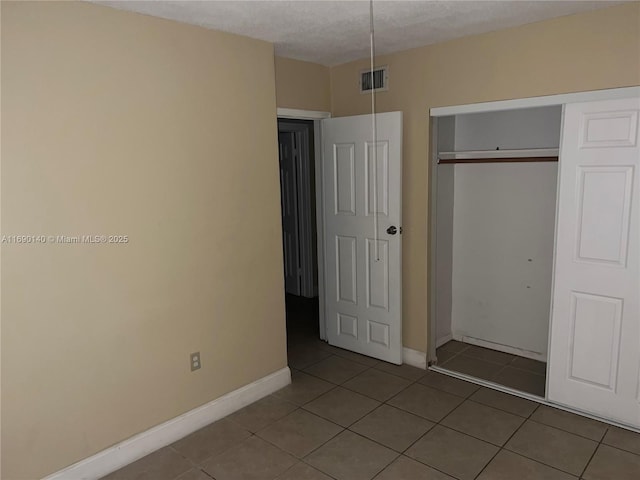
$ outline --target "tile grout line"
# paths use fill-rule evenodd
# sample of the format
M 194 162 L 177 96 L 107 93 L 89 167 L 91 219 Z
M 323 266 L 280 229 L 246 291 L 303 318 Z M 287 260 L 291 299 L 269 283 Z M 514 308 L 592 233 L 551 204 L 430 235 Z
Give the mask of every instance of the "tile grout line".
M 579 474 L 579 478 L 583 478 L 583 477 L 596 454 L 602 444 L 602 442 L 604 439 L 609 430 L 610 426 L 607 426 L 607 427 L 604 433 L 601 437 L 599 441 L 591 455 L 589 459 L 586 463 L 580 475 Z
M 573 473 L 568 472 L 552 465 L 543 462 L 537 459 L 528 456 L 522 453 L 506 448 L 506 442 L 504 447 L 502 448 L 507 451 L 523 457 L 535 462 L 539 463 L 548 467 L 564 473 L 576 477 Z M 553 426 L 544 424 L 528 418 L 527 420 L 542 426 L 550 428 L 579 437 L 583 439 L 595 442 L 595 440 L 580 436 Z M 526 422 L 525 421 L 518 430 L 523 427 Z M 543 405 L 539 405 L 536 409 L 532 414 L 540 407 Z M 586 464 L 588 465 L 590 463 L 591 459 Z M 518 432 L 516 431 L 514 434 Z
M 341 386 L 345 383 L 349 381 L 359 375 L 376 367 L 376 365 L 367 365 L 351 360 L 345 358 L 334 354 L 330 354 L 329 356 L 318 362 L 311 364 L 304 369 L 300 371 L 306 374 L 322 380 L 337 386 Z M 365 369 L 360 371 L 354 375 L 348 378 L 341 383 L 336 383 L 325 378 L 323 378 L 311 372 L 308 372 L 306 369 L 316 365 L 324 361 L 329 359 L 331 357 L 335 357 L 348 362 L 354 363 L 360 366 L 366 367 Z
M 393 460 L 386 465 L 378 472 L 373 476 L 377 475 L 400 457 L 403 456 L 407 458 L 412 458 L 405 455 L 405 452 L 410 449 L 413 445 L 426 435 L 437 425 L 440 425 L 444 428 L 451 428 L 441 424 L 441 422 L 455 411 L 468 400 L 474 403 L 477 403 L 486 407 L 514 415 L 513 413 L 494 406 L 481 404 L 475 401 L 470 398 L 473 394 L 480 390 L 480 387 L 465 397 L 458 395 L 452 393 L 430 385 L 421 384 L 420 380 L 425 379 L 426 373 L 415 379 L 408 378 L 388 372 L 379 368 L 375 368 L 380 364 L 366 365 L 350 359 L 341 356 L 336 354 L 330 353 L 327 357 L 315 363 L 309 365 L 304 368 L 308 368 L 329 358 L 332 356 L 338 357 L 346 361 L 352 362 L 362 366 L 368 367 L 347 379 L 340 384 L 337 384 L 315 375 L 304 370 L 299 370 L 302 372 L 315 378 L 321 379 L 332 385 L 332 388 L 326 392 L 324 392 L 311 400 L 301 405 L 299 405 L 284 399 L 280 399 L 296 406 L 296 409 L 284 416 L 278 419 L 270 425 L 265 426 L 262 430 L 296 412 L 301 410 L 322 419 L 335 425 L 341 429 L 340 431 L 323 443 L 307 454 L 305 457 L 299 458 L 281 449 L 267 440 L 257 435 L 258 432 L 251 432 L 250 438 L 251 436 L 255 436 L 267 442 L 282 451 L 290 455 L 297 460 L 307 465 L 309 465 L 304 459 L 339 435 L 346 431 L 348 431 L 362 438 L 370 441 L 396 454 Z M 418 383 L 425 387 L 432 388 L 439 391 L 454 395 L 459 398 L 462 398 L 462 402 L 440 419 L 440 421 L 434 423 L 429 429 L 408 447 L 401 452 L 400 452 L 356 432 L 351 429 L 354 425 L 377 409 L 384 405 L 394 408 L 413 415 L 413 413 L 389 404 L 388 402 L 409 388 L 416 383 Z M 376 407 L 345 427 L 305 409 L 304 406 L 337 388 L 337 387 L 341 387 L 349 391 L 363 396 L 379 403 Z M 371 370 L 373 367 L 380 372 L 389 374 L 409 382 L 406 386 L 389 398 L 383 401 L 374 398 L 366 394 L 352 390 L 348 387 L 344 386 L 344 384 L 364 373 Z M 527 417 L 523 417 L 519 415 L 515 415 L 521 418 L 525 418 L 523 422 L 502 445 L 506 445 L 510 440 L 520 429 L 526 422 L 527 420 L 544 425 L 549 427 L 556 428 L 549 425 L 543 424 L 534 420 L 531 420 L 531 416 L 537 411 L 540 405 L 538 405 Z M 504 448 L 504 446 L 498 446 L 498 451 L 485 466 L 478 475 L 480 475 L 484 470 L 493 460 L 497 456 L 501 450 L 511 451 Z M 604 438 L 610 427 L 607 427 L 599 442 L 594 453 L 602 443 Z M 563 471 L 556 468 L 533 459 L 529 459 L 531 460 L 559 471 Z M 477 438 L 464 432 L 459 432 L 459 433 L 470 436 L 472 438 Z M 515 454 L 520 455 L 524 458 L 530 458 L 515 452 L 511 452 Z M 492 443 L 478 438 L 478 440 L 491 444 Z M 587 463 L 587 467 L 593 458 L 593 454 L 591 458 Z M 585 438 L 572 432 L 566 432 Z M 459 355 L 460 354 L 455 354 L 450 360 Z M 431 465 L 425 464 L 432 468 L 434 468 Z M 325 471 L 321 473 L 328 475 Z M 558 430 L 566 431 L 565 430 L 558 428 Z M 419 417 L 424 418 L 420 415 L 416 415 Z M 312 464 L 310 467 L 315 468 Z M 457 431 L 453 427 L 452 430 Z M 289 468 L 293 468 L 296 464 Z M 424 419 L 431 421 L 427 418 Z
M 379 403 L 374 409 L 368 412 L 358 419 L 351 423 L 346 427 L 339 425 L 334 422 L 330 420 L 320 416 L 303 408 L 306 404 L 310 403 L 316 399 L 333 390 L 337 387 L 342 386 L 341 384 L 336 384 L 332 382 L 327 382 L 333 385 L 333 386 L 330 390 L 319 395 L 318 396 L 302 405 L 298 405 L 288 401 L 284 399 L 279 399 L 297 406 L 294 410 L 286 415 L 278 419 L 270 425 L 265 426 L 262 430 L 266 429 L 271 425 L 294 413 L 299 410 L 301 410 L 317 417 L 327 421 L 335 425 L 341 429 L 340 431 L 317 447 L 306 455 L 305 457 L 299 458 L 281 449 L 267 440 L 262 438 L 257 435 L 258 432 L 249 432 L 252 434 L 249 436 L 255 436 L 267 442 L 282 451 L 290 455 L 298 461 L 309 465 L 304 459 L 342 433 L 346 430 L 350 432 L 374 443 L 396 454 L 393 460 L 387 464 L 378 472 L 374 475 L 379 475 L 380 471 L 381 472 L 400 457 L 403 456 L 407 458 L 412 458 L 405 455 L 406 451 L 411 448 L 414 444 L 422 438 L 437 425 L 440 424 L 446 418 L 456 410 L 464 403 L 468 400 L 474 403 L 480 403 L 473 401 L 470 397 L 479 390 L 483 387 L 478 388 L 465 397 L 451 393 L 433 386 L 429 385 L 425 385 L 420 382 L 426 375 L 426 374 L 419 377 L 414 380 L 409 379 L 395 375 L 396 377 L 401 378 L 409 382 L 404 388 L 399 391 L 394 395 L 385 401 L 381 401 L 367 395 L 359 392 L 355 392 L 365 397 L 373 400 Z M 394 406 L 386 403 L 416 383 L 419 383 L 424 386 L 427 387 L 450 394 L 462 399 L 461 403 L 448 413 L 439 421 L 434 423 L 425 434 L 422 435 L 408 447 L 401 452 L 393 449 L 374 440 L 362 435 L 354 431 L 350 428 L 368 415 L 379 408 L 383 405 L 386 405 L 392 408 L 399 408 Z M 535 409 L 526 417 L 523 417 L 490 405 L 479 404 L 489 408 L 490 408 L 517 416 L 526 420 L 513 432 L 513 434 L 505 441 L 504 445 L 517 433 L 527 420 L 543 425 L 554 428 L 557 428 L 555 427 L 537 422 L 531 419 L 532 415 L 537 411 L 540 406 L 541 405 L 537 405 Z M 582 473 L 584 473 L 597 449 L 602 443 L 610 427 L 607 427 L 607 429 L 598 442 L 598 446 L 592 455 L 591 459 L 587 463 Z M 506 449 L 502 446 L 498 446 L 498 451 L 492 458 L 485 466 L 478 475 L 480 475 L 484 470 L 499 453 L 502 450 L 512 451 Z M 563 471 L 539 461 L 534 459 L 530 459 L 530 460 L 541 464 L 562 472 Z M 373 365 L 352 377 L 350 378 L 354 378 L 363 373 L 375 367 L 375 365 Z M 201 467 L 200 465 L 196 464 L 199 469 L 209 476 Z M 463 432 L 458 432 L 469 436 L 473 438 L 478 438 Z M 520 455 L 524 458 L 530 458 L 515 452 L 511 452 L 517 455 Z M 408 412 L 403 409 L 398 409 L 413 415 L 416 415 L 411 412 Z M 573 434 L 581 437 L 586 438 L 579 435 L 567 431 L 567 433 Z M 487 442 L 482 439 L 477 439 L 479 440 L 491 444 L 491 442 Z M 378 369 L 380 372 L 392 374 Z M 188 458 L 178 452 L 182 456 L 188 460 Z M 444 425 L 440 425 L 446 428 L 451 428 Z M 352 391 L 346 387 L 342 387 L 350 391 Z M 430 465 L 426 464 L 431 468 L 435 468 Z M 319 470 L 323 473 L 329 475 L 325 472 Z M 419 415 L 418 415 L 418 417 L 425 418 Z M 452 428 L 452 430 L 457 431 L 456 429 Z M 315 468 L 312 464 L 310 467 Z M 346 383 L 350 380 L 345 380 Z M 435 471 L 436 470 L 440 471 L 436 467 Z M 564 431 L 566 430 L 558 429 Z M 592 441 L 592 439 L 587 438 Z M 208 459 L 213 457 L 208 457 Z M 429 419 L 425 419 L 429 421 Z
M 517 427 L 514 431 L 498 450 L 495 454 L 485 465 L 480 471 L 473 479 L 477 479 L 493 461 L 501 451 L 505 450 L 510 452 L 511 451 L 504 448 L 507 444 L 513 437 L 522 427 L 538 409 L 540 405 L 537 405 L 525 419 L 518 428 Z M 531 459 L 529 460 L 536 461 Z M 537 462 L 540 463 L 542 462 Z
M 516 429 L 508 439 L 504 442 L 503 446 L 498 446 L 498 451 L 492 458 L 485 466 L 478 475 L 480 475 L 484 470 L 502 450 L 519 455 L 532 461 L 548 467 L 560 472 L 567 473 L 557 468 L 539 461 L 535 459 L 530 458 L 517 452 L 513 452 L 503 447 L 511 440 L 511 439 L 522 427 L 526 422 L 528 420 L 543 425 L 553 428 L 558 428 L 552 426 L 541 423 L 531 419 L 532 415 L 537 411 L 540 406 L 539 403 L 533 411 L 526 417 L 523 417 L 519 415 L 515 415 L 524 419 L 523 423 Z M 446 415 L 439 421 L 434 423 L 425 434 L 421 435 L 418 439 L 401 452 L 399 454 L 394 460 L 395 462 L 399 457 L 403 456 L 412 459 L 405 454 L 411 447 L 431 431 L 436 425 L 440 425 L 444 428 L 450 428 L 440 423 L 464 403 L 468 400 L 474 403 L 479 403 L 469 398 L 481 388 L 481 387 L 476 390 L 467 396 L 463 397 L 459 395 L 455 395 L 464 400 L 450 412 Z M 419 383 L 424 386 L 427 387 L 450 394 L 452 393 L 438 388 L 431 385 L 425 385 L 420 382 L 426 375 L 426 374 L 414 380 L 387 372 L 381 369 L 376 370 L 393 375 L 397 377 L 402 378 L 410 382 L 407 386 L 399 391 L 394 395 L 388 399 L 384 401 L 377 407 L 373 411 L 379 408 L 383 405 L 386 405 L 392 408 L 399 408 L 387 403 L 398 395 L 399 395 L 414 384 Z M 358 420 L 352 423 L 347 427 L 341 427 L 347 430 L 366 439 L 375 443 L 396 453 L 399 451 L 388 448 L 389 447 L 367 437 L 365 437 L 352 430 L 350 428 L 363 418 L 370 414 L 372 412 L 369 412 Z M 584 474 L 584 472 L 590 463 L 597 450 L 602 443 L 610 427 L 608 426 L 601 438 L 592 456 L 585 466 L 585 470 L 581 473 Z M 481 404 L 481 405 L 514 415 L 513 413 L 494 406 Z M 592 439 L 559 428 L 557 429 L 573 435 L 593 441 Z M 359 374 L 376 367 L 378 365 L 374 365 L 369 368 L 365 370 L 345 381 L 342 385 L 347 382 L 353 378 L 357 377 Z M 529 373 L 541 376 L 543 376 L 538 373 L 527 369 L 523 369 L 516 367 L 512 367 L 521 370 L 526 371 Z M 463 352 L 458 352 L 453 355 L 447 362 L 451 360 L 461 354 Z M 359 392 L 355 392 L 377 401 L 380 402 L 380 400 L 374 399 L 368 395 Z M 458 432 L 462 434 L 467 435 L 473 438 L 477 438 L 463 432 Z M 408 413 L 414 415 L 414 414 L 403 409 L 400 410 Z M 431 468 L 433 468 L 431 465 L 425 464 Z M 347 389 L 351 391 L 348 387 L 342 387 Z M 418 415 L 418 417 L 425 418 L 419 415 Z M 489 441 L 485 443 L 491 444 Z M 516 357 L 511 362 L 515 361 Z M 503 368 L 508 365 L 508 364 L 503 366 Z M 435 471 L 436 470 L 440 471 L 436 467 Z M 477 439 L 483 441 L 485 440 L 479 439 Z M 453 429 L 451 430 L 458 431 Z M 429 419 L 425 419 L 429 421 Z
M 481 387 L 478 388 L 465 397 L 458 395 L 427 385 L 423 384 L 419 382 L 427 375 L 425 374 L 414 382 L 428 388 L 432 388 L 437 391 L 446 393 L 463 399 L 461 403 L 455 407 L 438 421 L 434 421 L 430 419 L 414 413 L 384 402 L 384 404 L 391 407 L 424 419 L 434 424 L 424 433 L 420 436 L 406 448 L 402 451 L 400 455 L 410 459 L 416 461 L 448 476 L 451 476 L 446 472 L 440 470 L 436 467 L 423 462 L 418 459 L 406 455 L 406 452 L 430 432 L 438 425 L 444 428 L 450 428 L 441 424 L 442 420 L 443 420 L 456 410 L 464 403 L 468 400 L 471 395 L 478 391 Z M 459 432 L 454 429 L 450 429 L 457 432 L 471 437 L 472 438 L 477 438 L 463 432 Z M 490 443 L 480 439 L 477 439 L 489 444 Z
M 553 428 L 572 435 L 594 442 L 601 443 L 601 440 L 594 440 L 594 439 L 581 434 L 576 433 L 572 431 L 567 430 L 564 428 L 555 425 L 551 425 L 534 419 L 529 419 L 530 421 L 540 425 Z M 605 424 L 606 428 L 605 433 L 608 431 L 609 425 Z
M 356 420 L 345 427 L 312 412 L 303 408 L 307 404 L 341 386 L 345 383 L 363 373 L 371 369 L 376 367 L 376 365 L 372 365 L 357 374 L 344 382 L 343 384 L 337 384 L 330 382 L 333 386 L 329 391 L 325 392 L 314 399 L 300 406 L 296 405 L 296 409 L 283 417 L 282 417 L 274 422 L 275 423 L 299 410 L 302 410 L 310 414 L 327 421 L 342 429 L 340 431 L 317 447 L 302 458 L 299 458 L 292 454 L 288 452 L 283 450 L 279 447 L 268 440 L 258 436 L 257 433 L 259 432 L 252 433 L 252 436 L 256 436 L 261 439 L 266 441 L 270 444 L 279 449 L 290 455 L 291 455 L 299 461 L 302 461 L 306 464 L 303 460 L 317 450 L 321 448 L 346 430 L 372 442 L 397 454 L 393 461 L 385 466 L 381 471 L 376 473 L 376 475 L 378 474 L 391 463 L 396 460 L 400 456 L 405 456 L 404 453 L 412 446 L 418 441 L 422 438 L 437 425 L 440 425 L 445 428 L 451 428 L 441 424 L 441 422 L 456 410 L 464 403 L 468 400 L 474 403 L 478 403 L 470 399 L 470 396 L 477 392 L 480 388 L 476 389 L 476 390 L 465 397 L 458 395 L 452 394 L 464 400 L 446 415 L 439 421 L 434 423 L 432 427 L 408 447 L 401 452 L 393 449 L 374 440 L 362 435 L 354 431 L 350 428 L 371 413 L 379 408 L 383 405 L 386 405 L 392 408 L 398 408 L 391 405 L 387 403 L 387 402 L 407 389 L 411 386 L 415 384 L 420 382 L 427 374 L 423 375 L 418 378 L 414 380 L 408 379 L 405 377 L 395 377 L 402 378 L 410 383 L 394 395 L 388 399 L 382 402 L 368 395 L 357 392 L 353 392 L 364 396 L 373 400 L 379 402 L 379 405 Z M 511 412 L 507 412 L 501 409 L 487 405 L 479 404 L 486 407 L 495 409 L 513 415 Z M 525 421 L 528 420 L 539 407 L 539 404 L 531 413 L 528 417 L 522 417 L 515 415 L 521 418 L 525 418 Z M 485 466 L 486 467 L 500 451 L 504 449 L 503 447 L 495 445 L 493 446 L 497 446 L 499 450 Z M 426 387 L 427 387 L 450 394 L 452 393 L 427 385 L 422 385 Z M 515 430 L 513 434 L 507 440 L 503 445 L 505 445 L 511 438 L 521 427 L 524 423 Z M 477 438 L 464 432 L 457 432 L 469 436 L 472 438 Z M 478 440 L 491 444 L 491 442 L 487 442 L 484 440 L 478 438 Z M 413 413 L 400 409 L 401 410 L 413 415 Z M 384 373 L 389 373 L 382 370 L 377 369 Z M 348 387 L 341 387 L 351 391 Z M 342 358 L 345 360 L 352 361 L 352 360 Z M 431 468 L 434 468 L 430 465 L 427 465 Z M 452 428 L 452 430 L 457 431 L 456 429 Z M 313 465 L 309 465 L 314 469 Z M 268 429 L 268 426 L 264 427 Z M 529 460 L 537 461 L 533 459 Z M 420 415 L 417 416 L 422 418 Z M 313 374 L 308 374 L 314 376 Z M 529 458 L 524 456 L 523 456 L 525 458 Z M 550 466 L 548 467 L 555 468 Z M 326 381 L 328 380 L 322 379 Z M 429 419 L 425 419 L 429 421 Z
M 442 417 L 439 421 L 435 422 L 429 419 L 425 419 L 429 421 L 433 424 L 424 434 L 420 436 L 405 449 L 401 454 L 403 456 L 435 470 L 448 476 L 452 476 L 446 472 L 434 466 L 421 461 L 421 460 L 406 455 L 406 452 L 410 449 L 430 432 L 437 426 L 439 425 L 445 428 L 449 428 L 439 423 L 445 418 L 454 411 L 468 399 L 466 397 L 461 403 L 448 413 Z M 425 418 L 419 415 L 415 415 L 422 418 Z M 401 409 L 401 410 L 406 412 L 406 410 Z M 471 395 L 476 392 L 474 392 L 469 395 Z M 397 406 L 393 408 L 398 408 Z M 461 431 L 457 433 L 462 433 Z M 414 414 L 411 412 L 407 412 L 410 413 Z
M 392 406 L 387 403 L 387 401 L 381 402 L 372 398 L 367 395 L 360 394 L 368 398 L 376 401 L 380 404 L 356 420 L 345 427 L 325 418 L 315 414 L 313 412 L 309 412 L 342 428 L 342 430 L 331 438 L 317 447 L 306 455 L 300 460 L 307 464 L 309 462 L 303 461 L 315 452 L 324 446 L 339 435 L 347 431 L 356 435 L 375 444 L 388 450 L 396 454 L 393 460 L 386 465 L 378 472 L 374 476 L 379 474 L 392 463 L 398 458 L 404 454 L 395 450 L 373 439 L 367 437 L 356 432 L 350 428 L 371 413 L 379 408 L 383 405 L 389 406 L 393 408 L 398 408 Z M 426 374 L 421 376 L 414 380 L 409 379 L 405 377 L 401 377 L 397 375 L 389 374 L 406 380 L 410 383 L 404 387 L 388 400 L 398 395 L 423 378 Z M 325 393 L 306 403 L 310 403 L 321 396 L 322 396 L 330 392 L 325 392 Z M 368 369 L 361 372 L 358 375 L 366 371 L 376 367 L 378 365 L 373 365 Z M 336 388 L 342 386 L 331 383 L 336 386 L 330 391 Z M 378 370 L 384 373 L 389 373 L 382 370 Z M 328 475 L 325 471 L 319 470 L 320 471 Z M 404 412 L 406 412 L 404 409 L 398 409 Z M 313 465 L 308 464 L 314 468 Z M 353 393 L 359 393 L 358 391 Z M 344 388 L 348 390 L 345 386 Z M 350 381 L 346 380 L 345 382 Z

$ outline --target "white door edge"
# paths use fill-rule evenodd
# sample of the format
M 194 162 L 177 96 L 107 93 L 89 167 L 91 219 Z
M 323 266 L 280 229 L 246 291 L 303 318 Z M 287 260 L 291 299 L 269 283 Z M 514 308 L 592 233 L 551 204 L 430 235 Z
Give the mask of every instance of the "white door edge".
M 296 109 L 284 108 L 277 108 L 277 117 L 280 118 L 294 119 L 307 120 L 319 120 L 327 118 L 331 118 L 331 113 L 323 111 L 317 111 Z

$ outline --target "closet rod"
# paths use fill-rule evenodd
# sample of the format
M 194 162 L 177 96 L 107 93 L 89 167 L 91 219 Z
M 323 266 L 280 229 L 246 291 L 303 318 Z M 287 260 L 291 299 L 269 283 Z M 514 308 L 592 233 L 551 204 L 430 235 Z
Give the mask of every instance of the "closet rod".
M 549 157 L 517 157 L 495 158 L 464 159 L 439 159 L 437 164 L 468 164 L 491 163 L 501 163 L 505 162 L 512 163 L 521 163 L 544 162 L 558 162 L 558 156 L 551 156 Z

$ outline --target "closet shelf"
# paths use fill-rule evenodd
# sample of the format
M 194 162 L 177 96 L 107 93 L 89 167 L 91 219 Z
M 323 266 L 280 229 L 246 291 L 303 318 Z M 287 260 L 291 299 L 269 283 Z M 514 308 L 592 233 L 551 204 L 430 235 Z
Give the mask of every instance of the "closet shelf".
M 537 148 L 535 149 L 516 149 L 494 150 L 461 151 L 443 152 L 439 152 L 438 157 L 440 163 L 482 163 L 505 162 L 549 162 L 558 160 L 559 148 Z

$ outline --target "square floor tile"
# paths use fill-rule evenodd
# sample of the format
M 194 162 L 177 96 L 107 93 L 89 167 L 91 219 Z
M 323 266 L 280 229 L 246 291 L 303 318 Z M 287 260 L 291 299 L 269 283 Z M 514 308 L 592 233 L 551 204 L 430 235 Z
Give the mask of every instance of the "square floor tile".
M 180 475 L 190 470 L 194 465 L 170 447 L 164 447 L 104 477 L 103 480 L 173 480 Z
M 176 480 L 211 480 L 211 477 L 206 474 L 198 468 L 195 468 L 190 470 L 184 474 L 178 477 Z
M 583 476 L 584 480 L 638 480 L 640 477 L 640 456 L 624 451 L 605 445 L 600 445 L 598 449 L 589 464 Z
M 274 396 L 270 395 L 255 402 L 227 417 L 250 431 L 255 433 L 295 410 L 298 406 Z
M 350 431 L 345 431 L 309 455 L 305 460 L 314 467 L 338 480 L 370 480 L 397 457 L 397 453 Z
M 303 371 L 335 384 L 341 384 L 370 367 L 333 355 L 326 359 L 307 368 Z
M 514 360 L 509 365 L 513 367 L 530 371 L 534 373 L 542 375 L 546 375 L 547 364 L 546 363 L 527 358 L 516 356 Z
M 343 384 L 344 387 L 379 401 L 385 401 L 395 395 L 412 383 L 408 380 L 376 369 L 369 369 L 357 375 Z
M 304 463 L 300 462 L 276 478 L 275 480 L 332 480 L 331 477 Z
M 539 404 L 535 402 L 512 395 L 488 388 L 483 387 L 470 396 L 469 399 L 482 404 L 496 408 L 517 415 L 524 417 L 530 416 Z
M 422 377 L 426 372 L 426 370 L 421 369 L 405 364 L 400 365 L 396 365 L 391 363 L 380 361 L 374 368 L 391 374 L 405 378 L 412 381 L 415 381 Z
M 316 377 L 307 374 L 303 372 L 294 370 L 292 373 L 292 380 L 291 384 L 273 393 L 273 395 L 297 405 L 303 405 L 325 393 L 334 387 L 334 385 Z
M 451 428 L 499 446 L 502 446 L 520 426 L 526 419 L 500 410 L 467 400 L 446 417 L 442 420 L 441 424 Z
M 437 425 L 407 450 L 406 455 L 455 477 L 461 480 L 473 480 L 498 451 L 498 447 L 442 426 Z
M 579 476 L 589 461 L 598 444 L 585 438 L 551 427 L 531 421 L 527 421 L 506 444 L 505 448 L 532 459 L 574 475 Z
M 506 366 L 498 373 L 493 377 L 492 381 L 499 384 L 518 390 L 536 395 L 542 397 L 545 395 L 545 376 L 536 374 L 529 371 L 514 368 L 510 366 Z
M 600 442 L 607 431 L 608 425 L 603 423 L 586 417 L 543 405 L 541 405 L 533 414 L 530 419 L 535 421 L 541 423 Z
M 444 351 L 448 351 L 456 353 L 460 353 L 467 349 L 470 345 L 455 340 L 451 340 L 440 347 L 438 348 Z
M 374 358 L 363 355 L 347 350 L 338 347 L 330 346 L 331 351 L 333 354 L 341 357 L 370 367 L 377 365 L 380 361 Z
M 297 410 L 257 433 L 258 436 L 268 441 L 283 450 L 300 458 L 306 455 L 339 433 L 343 429 L 335 424 L 303 410 Z
M 416 461 L 404 456 L 400 456 L 380 473 L 374 480 L 455 480 L 454 478 Z
M 318 337 L 314 337 L 313 341 L 313 345 L 317 348 L 321 349 L 331 354 L 334 354 L 336 347 L 332 346 L 326 341 L 322 340 Z
M 388 401 L 388 404 L 435 422 L 439 421 L 465 400 L 463 398 L 438 390 L 427 387 L 420 384 L 414 384 L 409 387 Z
M 502 365 L 467 356 L 460 354 L 441 365 L 443 368 L 475 377 L 491 381 L 504 366 Z
M 635 454 L 640 455 L 640 434 L 616 427 L 610 426 L 607 433 L 603 439 L 603 443 Z
M 446 375 L 431 371 L 427 371 L 425 375 L 419 381 L 421 384 L 456 395 L 463 397 L 467 397 L 480 388 L 478 385 Z
M 203 470 L 217 480 L 261 480 L 272 479 L 287 470 L 297 462 L 295 458 L 256 436 L 252 436 L 240 444 L 221 454 L 212 458 L 202 465 Z
M 399 452 L 401 452 L 405 450 L 431 428 L 433 427 L 433 423 L 404 411 L 388 405 L 382 405 L 351 426 L 350 430 L 354 431 L 383 445 Z
M 332 355 L 323 349 L 317 348 L 308 344 L 297 344 L 289 348 L 287 353 L 288 365 L 293 368 L 299 369 L 303 369 L 321 361 Z
M 505 365 L 511 363 L 517 356 L 494 350 L 473 345 L 471 345 L 466 349 L 464 351 L 464 355 L 467 356 L 480 359 L 494 363 Z
M 249 431 L 241 427 L 237 424 L 227 419 L 222 419 L 199 430 L 176 442 L 172 446 L 177 452 L 186 457 L 195 463 L 199 463 L 212 456 L 220 453 L 243 441 L 251 435 Z
M 477 478 L 477 480 L 573 480 L 577 478 L 573 476 L 509 451 L 501 450 L 491 462 L 487 466 Z
M 439 347 L 436 351 L 437 363 L 438 366 L 442 365 L 445 362 L 456 356 L 458 354 L 455 352 L 448 351 L 443 349 Z
M 337 387 L 304 406 L 303 408 L 326 419 L 343 426 L 347 427 L 361 418 L 381 404 L 379 402 L 341 387 Z

